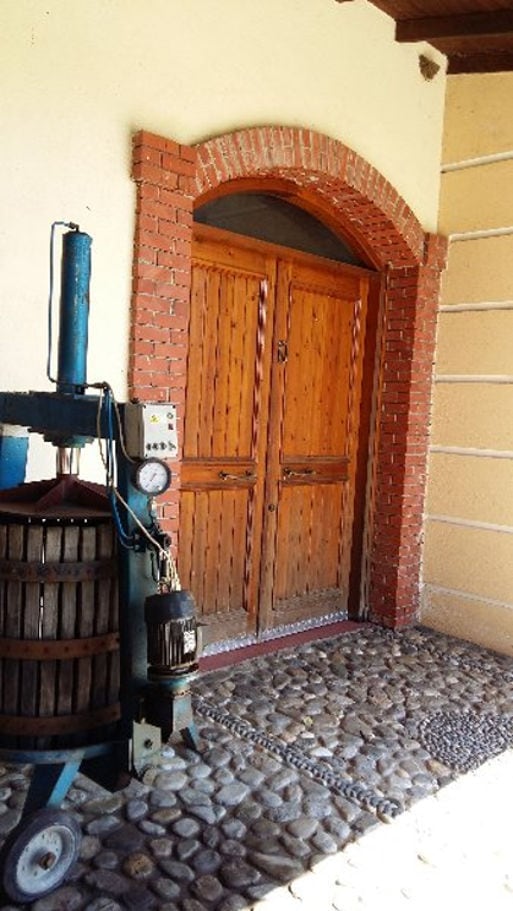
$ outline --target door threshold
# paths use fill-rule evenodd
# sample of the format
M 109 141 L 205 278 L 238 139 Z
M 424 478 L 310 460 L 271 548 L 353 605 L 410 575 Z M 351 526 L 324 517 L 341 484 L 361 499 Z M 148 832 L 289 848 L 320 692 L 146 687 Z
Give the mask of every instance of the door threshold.
M 368 625 L 368 622 L 348 620 L 346 616 L 339 616 L 336 620 L 331 616 L 323 621 L 295 624 L 266 631 L 259 636 L 247 636 L 211 644 L 205 648 L 199 662 L 200 673 L 234 665 L 248 659 L 273 653 L 281 649 L 293 647 L 313 641 L 327 638 L 361 629 Z

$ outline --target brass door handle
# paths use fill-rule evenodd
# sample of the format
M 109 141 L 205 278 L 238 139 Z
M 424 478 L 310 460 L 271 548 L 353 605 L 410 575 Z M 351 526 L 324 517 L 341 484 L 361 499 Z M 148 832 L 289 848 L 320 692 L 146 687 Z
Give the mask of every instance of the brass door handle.
M 256 481 L 256 475 L 249 471 L 239 474 L 231 473 L 223 471 L 219 471 L 219 478 L 223 481 L 233 480 L 234 481 Z
M 306 468 L 301 470 L 296 470 L 285 468 L 283 470 L 283 474 L 285 478 L 300 477 L 313 477 L 317 472 L 313 469 Z

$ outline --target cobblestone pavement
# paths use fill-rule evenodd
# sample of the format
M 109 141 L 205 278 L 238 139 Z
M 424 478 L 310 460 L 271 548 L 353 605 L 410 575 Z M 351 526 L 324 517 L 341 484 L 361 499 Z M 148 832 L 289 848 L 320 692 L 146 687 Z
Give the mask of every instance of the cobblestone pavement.
M 511 784 L 513 733 L 513 660 L 421 628 L 396 633 L 369 627 L 334 638 L 287 650 L 202 676 L 195 685 L 196 716 L 202 745 L 198 754 L 175 742 L 123 790 L 110 795 L 79 775 L 65 802 L 79 818 L 84 833 L 80 857 L 63 887 L 29 906 L 36 911 L 110 911 L 157 909 L 161 911 L 289 911 L 345 911 L 440 907 L 475 907 L 479 895 L 491 911 L 513 906 L 513 804 Z M 0 838 L 4 837 L 17 822 L 28 781 L 28 769 L 0 768 Z M 4 903 L 0 911 L 12 911 L 19 906 Z

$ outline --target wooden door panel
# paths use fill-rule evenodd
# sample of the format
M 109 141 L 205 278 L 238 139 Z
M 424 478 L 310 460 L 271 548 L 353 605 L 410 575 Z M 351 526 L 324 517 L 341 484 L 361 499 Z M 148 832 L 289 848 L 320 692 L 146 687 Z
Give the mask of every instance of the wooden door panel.
M 258 573 L 261 540 L 262 502 L 265 473 L 259 453 L 262 411 L 266 403 L 263 335 L 265 327 L 268 288 L 275 263 L 267 256 L 222 240 L 209 239 L 208 231 L 195 239 L 191 299 L 191 313 L 183 460 L 181 472 L 179 567 L 182 583 L 193 592 L 201 615 L 207 624 L 205 635 L 206 641 L 230 638 L 254 631 L 256 624 Z
M 184 459 L 251 459 L 253 455 L 254 366 L 256 361 L 258 308 L 262 276 L 220 267 L 215 264 L 195 262 L 192 275 L 190 341 L 184 448 Z
M 276 572 L 273 596 L 273 619 L 276 624 L 295 621 L 304 618 L 305 610 L 310 618 L 345 609 L 345 600 L 341 589 L 340 566 L 340 528 L 343 491 L 340 484 L 285 485 L 279 498 L 280 517 L 277 529 L 275 558 Z
M 322 282 L 319 275 L 316 285 L 305 285 L 293 279 L 288 284 L 289 314 L 286 335 L 287 356 L 284 365 L 283 426 L 282 447 L 284 460 L 305 456 L 344 456 L 347 445 L 347 419 L 349 403 L 352 333 L 354 318 L 354 300 L 359 298 L 359 285 L 342 291 L 333 286 L 333 282 Z
M 267 498 L 272 510 L 266 515 L 262 572 L 262 619 L 266 626 L 276 626 L 346 609 L 347 605 L 355 472 L 356 468 L 355 445 L 358 430 L 366 291 L 366 280 L 359 274 L 326 264 L 315 268 L 299 256 L 278 266 L 278 296 L 271 384 L 272 398 L 270 417 Z
M 247 614 L 247 587 L 250 579 L 251 535 L 247 527 L 251 512 L 250 505 L 251 491 L 246 488 L 214 490 L 183 491 L 181 503 L 181 528 L 180 571 L 182 584 L 193 592 L 201 611 L 203 621 L 207 624 L 207 639 L 211 641 L 227 636 L 240 635 L 241 629 L 246 630 Z
M 286 340 L 287 352 L 284 386 L 284 414 L 282 443 L 284 459 L 306 456 L 335 456 L 344 454 L 348 400 L 347 393 L 351 346 L 352 304 L 326 293 L 320 288 L 310 288 L 293 283 L 289 288 L 295 315 L 289 326 Z
M 180 513 L 179 568 L 183 586 L 191 588 L 206 626 L 207 643 L 343 611 L 347 608 L 351 554 L 354 549 L 353 522 L 357 469 L 364 478 L 362 449 L 358 444 L 368 288 L 372 286 L 368 273 L 213 229 L 199 228 L 195 232 L 191 303 L 191 315 Z
M 296 485 L 284 488 L 280 500 L 280 518 L 276 547 L 277 573 L 275 595 L 277 601 L 289 596 L 294 597 L 309 591 L 336 587 L 338 583 L 338 557 L 341 492 L 339 485 L 322 485 L 312 486 Z

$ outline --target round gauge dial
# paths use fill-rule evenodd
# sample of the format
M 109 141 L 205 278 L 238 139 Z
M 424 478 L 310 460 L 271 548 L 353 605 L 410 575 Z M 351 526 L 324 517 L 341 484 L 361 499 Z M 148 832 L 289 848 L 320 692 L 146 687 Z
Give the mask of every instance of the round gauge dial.
M 138 466 L 136 470 L 134 482 L 137 489 L 148 496 L 158 496 L 167 490 L 171 482 L 171 472 L 167 464 L 162 460 L 155 458 L 148 458 L 141 462 Z

